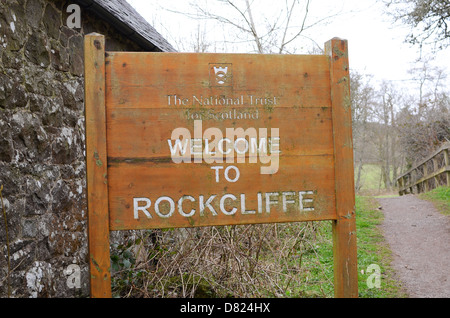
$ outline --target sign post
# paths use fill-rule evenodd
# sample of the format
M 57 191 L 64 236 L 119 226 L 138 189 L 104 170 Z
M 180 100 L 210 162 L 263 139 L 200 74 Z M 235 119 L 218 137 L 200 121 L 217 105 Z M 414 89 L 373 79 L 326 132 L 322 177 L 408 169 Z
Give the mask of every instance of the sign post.
M 351 119 L 347 41 L 336 39 L 326 42 L 326 55 L 284 55 L 105 52 L 103 35 L 91 34 L 85 38 L 86 101 L 86 142 L 91 280 L 91 296 L 96 297 L 110 297 L 109 231 L 125 230 L 331 220 L 333 224 L 335 287 L 335 297 L 357 297 L 357 275 Z
M 91 297 L 99 297 L 111 298 L 111 292 L 109 228 L 107 168 L 105 97 L 105 38 L 98 34 L 90 34 L 85 37 L 85 103 L 86 149 L 87 188 L 88 204 L 88 223 L 89 257 L 91 284 Z
M 334 280 L 335 297 L 358 297 L 358 284 L 357 270 L 355 206 L 352 129 L 349 65 L 347 41 L 332 39 L 325 44 L 325 54 L 329 57 L 330 63 L 331 96 L 333 128 L 335 167 L 336 211 L 337 216 L 333 223 Z

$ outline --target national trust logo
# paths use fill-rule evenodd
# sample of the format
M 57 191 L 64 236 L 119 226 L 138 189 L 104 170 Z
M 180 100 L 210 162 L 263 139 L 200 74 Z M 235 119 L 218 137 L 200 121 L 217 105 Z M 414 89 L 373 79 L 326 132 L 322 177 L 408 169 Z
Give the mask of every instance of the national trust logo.
M 233 86 L 232 85 L 232 64 L 230 63 L 211 63 L 209 64 L 210 76 L 210 86 L 223 87 Z

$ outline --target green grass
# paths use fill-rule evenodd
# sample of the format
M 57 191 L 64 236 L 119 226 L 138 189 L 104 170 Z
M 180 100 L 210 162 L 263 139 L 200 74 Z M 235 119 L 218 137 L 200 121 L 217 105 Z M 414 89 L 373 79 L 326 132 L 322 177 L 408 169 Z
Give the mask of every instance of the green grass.
M 378 190 L 380 186 L 380 183 L 381 169 L 379 165 L 371 164 L 365 164 L 363 166 L 360 179 L 361 191 Z M 384 186 L 381 181 L 381 186 L 383 187 Z M 356 177 L 356 170 L 355 172 L 355 179 Z
M 431 201 L 439 212 L 445 215 L 450 215 L 450 187 L 446 186 L 442 186 L 426 193 L 423 193 L 418 196 L 422 199 L 423 199 Z
M 384 217 L 383 213 L 377 209 L 378 205 L 376 201 L 373 197 L 356 196 L 356 203 L 357 248 L 358 268 L 358 289 L 360 298 L 403 298 L 408 296 L 403 290 L 400 283 L 395 279 L 394 272 L 390 265 L 392 258 L 391 251 L 385 242 L 383 234 L 380 226 Z M 308 280 L 323 282 L 319 285 L 308 285 L 308 291 L 303 291 L 303 295 L 307 294 L 314 295 L 326 294 L 333 298 L 333 264 L 332 241 L 331 224 L 323 224 L 318 234 L 323 237 L 319 239 L 320 243 L 316 248 L 316 252 L 314 257 L 320 261 L 320 266 L 314 266 L 313 261 L 305 259 L 305 263 L 310 269 Z M 381 283 L 379 287 L 371 285 L 375 272 L 369 266 L 373 265 L 379 270 Z M 326 274 L 326 279 L 322 276 Z
M 397 189 L 390 190 L 385 188 L 385 184 L 382 180 L 381 175 L 382 173 L 380 165 L 374 164 L 364 164 L 361 173 L 359 187 L 357 194 L 362 195 L 369 195 L 373 196 L 380 195 L 398 195 Z M 357 171 L 355 168 L 355 183 L 357 178 Z M 393 173 L 391 170 L 391 174 Z

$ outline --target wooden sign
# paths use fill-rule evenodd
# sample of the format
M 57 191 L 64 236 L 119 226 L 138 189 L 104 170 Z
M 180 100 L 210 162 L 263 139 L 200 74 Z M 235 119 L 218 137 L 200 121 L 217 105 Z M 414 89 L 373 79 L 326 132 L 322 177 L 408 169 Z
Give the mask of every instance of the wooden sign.
M 335 263 L 335 294 L 339 297 L 357 297 L 356 250 L 352 146 L 347 41 L 336 39 L 326 42 L 326 55 L 285 55 L 104 52 L 104 37 L 90 33 L 85 41 L 86 139 L 90 251 L 91 259 L 91 292 L 94 297 L 110 297 L 109 248 L 109 231 L 124 230 L 326 220 L 333 220 Z

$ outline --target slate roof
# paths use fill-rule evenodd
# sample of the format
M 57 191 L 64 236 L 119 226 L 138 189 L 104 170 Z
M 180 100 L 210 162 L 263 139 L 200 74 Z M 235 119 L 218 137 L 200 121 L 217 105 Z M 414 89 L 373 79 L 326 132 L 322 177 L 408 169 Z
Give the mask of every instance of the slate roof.
M 92 12 L 105 20 L 126 37 L 140 45 L 144 49 L 148 51 L 173 52 L 176 51 L 169 42 L 158 33 L 126 0 L 76 0 L 77 3 L 83 8 Z

